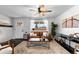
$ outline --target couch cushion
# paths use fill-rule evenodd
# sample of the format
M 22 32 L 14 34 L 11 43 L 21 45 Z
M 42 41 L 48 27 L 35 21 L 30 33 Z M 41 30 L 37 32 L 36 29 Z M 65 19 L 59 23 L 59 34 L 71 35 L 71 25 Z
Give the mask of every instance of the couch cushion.
M 41 38 L 30 38 L 29 42 L 30 41 L 40 41 Z

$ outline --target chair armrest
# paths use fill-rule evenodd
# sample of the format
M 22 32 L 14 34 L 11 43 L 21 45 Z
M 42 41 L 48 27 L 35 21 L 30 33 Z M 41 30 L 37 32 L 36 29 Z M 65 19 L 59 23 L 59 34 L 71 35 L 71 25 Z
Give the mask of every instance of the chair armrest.
M 1 48 L 0 49 L 1 50 L 11 46 L 8 45 L 6 46 L 5 46 Z

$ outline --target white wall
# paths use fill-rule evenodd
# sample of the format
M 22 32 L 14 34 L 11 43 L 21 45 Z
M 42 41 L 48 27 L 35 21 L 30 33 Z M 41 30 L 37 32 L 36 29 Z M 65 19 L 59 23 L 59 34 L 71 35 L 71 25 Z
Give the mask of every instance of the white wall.
M 60 15 L 56 18 L 55 19 L 55 23 L 59 24 L 58 25 L 58 31 L 57 29 L 58 33 L 67 34 L 68 35 L 72 33 L 79 32 L 79 28 L 62 28 L 62 21 L 67 18 L 75 15 L 79 14 L 79 6 L 73 6 L 73 7 L 66 11 L 62 14 Z
M 23 34 L 26 32 L 28 32 L 29 34 L 30 30 L 30 19 L 26 18 L 16 18 L 12 19 L 13 21 L 13 36 L 14 34 L 13 38 L 23 38 Z M 20 21 L 22 22 L 22 26 L 17 26 L 17 22 Z
M 9 24 L 7 25 L 11 25 L 11 19 L 6 16 L 2 15 L 0 15 L 0 22 L 4 22 Z
M 8 27 L 0 27 L 0 43 L 6 41 L 10 40 L 12 37 L 12 28 Z M 8 23 L 10 25 L 11 25 L 11 21 L 10 18 L 6 17 L 7 16 L 0 15 L 0 21 L 2 21 Z

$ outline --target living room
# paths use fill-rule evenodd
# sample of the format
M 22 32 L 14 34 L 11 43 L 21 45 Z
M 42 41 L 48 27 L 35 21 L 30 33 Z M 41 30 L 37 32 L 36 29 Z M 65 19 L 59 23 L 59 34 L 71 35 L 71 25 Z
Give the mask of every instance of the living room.
M 73 18 L 76 18 L 78 20 L 79 16 L 78 11 L 79 13 L 78 9 L 79 11 L 79 6 L 75 5 L 14 5 L 16 6 L 12 5 L 10 5 L 4 6 L 6 5 L 1 5 L 0 8 L 0 42 L 1 46 L 0 47 L 1 47 L 0 51 L 2 55 L 2 53 L 4 54 L 9 53 L 9 52 L 3 53 L 4 52 L 9 49 L 10 49 L 10 53 L 15 54 L 40 54 L 38 53 L 45 54 L 73 54 L 78 52 L 78 48 L 75 46 L 78 46 L 79 43 L 78 38 L 76 38 L 72 40 L 70 37 L 74 35 L 78 36 L 79 32 L 78 31 L 79 27 L 78 23 L 79 23 L 78 21 L 74 21 L 75 19 Z M 53 32 L 52 27 L 53 25 L 57 25 L 55 32 Z M 9 46 L 5 46 L 5 44 L 8 44 L 9 42 Z M 5 51 L 1 51 L 3 50 L 5 49 Z M 68 22 L 66 21 L 69 20 Z M 11 45 L 11 49 L 10 47 Z M 71 40 L 73 41 L 70 41 Z M 75 40 L 77 41 L 74 41 Z M 2 47 L 3 46 L 5 47 Z M 7 48 L 8 47 L 10 48 Z

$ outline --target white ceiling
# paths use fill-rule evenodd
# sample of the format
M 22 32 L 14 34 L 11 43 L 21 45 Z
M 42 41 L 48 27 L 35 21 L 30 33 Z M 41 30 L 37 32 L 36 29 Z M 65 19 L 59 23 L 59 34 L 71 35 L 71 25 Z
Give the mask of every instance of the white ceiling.
M 37 11 L 38 5 L 0 5 L 0 14 L 2 14 L 9 17 L 40 17 Z M 46 9 L 48 10 L 52 10 L 52 12 L 45 13 L 45 16 L 43 17 L 55 17 L 61 14 L 73 6 L 71 5 L 45 5 Z M 31 9 L 34 9 L 36 11 L 31 11 Z

